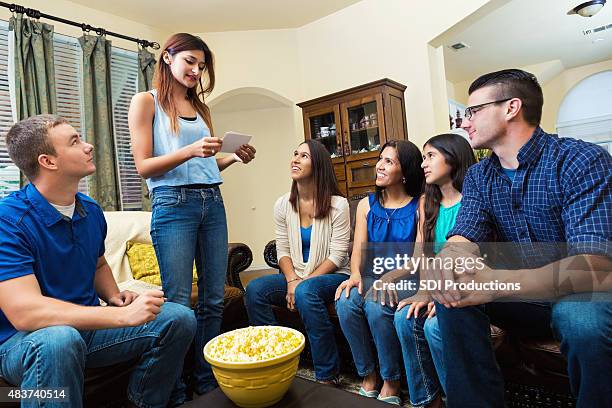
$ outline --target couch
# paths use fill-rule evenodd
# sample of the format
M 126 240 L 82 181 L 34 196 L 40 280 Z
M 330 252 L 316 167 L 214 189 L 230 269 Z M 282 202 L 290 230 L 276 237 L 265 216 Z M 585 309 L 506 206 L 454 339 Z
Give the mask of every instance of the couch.
M 120 288 L 133 290 L 137 292 L 145 290 L 155 286 L 134 280 L 126 250 L 128 242 L 135 242 L 151 244 L 151 238 L 149 233 L 151 213 L 139 211 L 124 212 L 104 212 L 108 227 L 107 236 L 105 243 L 105 257 L 111 268 L 114 277 Z M 240 243 L 230 243 L 228 249 L 228 268 L 226 274 L 226 281 L 224 299 L 224 313 L 222 327 L 222 332 L 249 325 L 243 300 L 243 291 L 239 276 L 240 272 L 249 267 L 252 261 L 252 252 L 247 245 Z M 85 406 L 120 406 L 125 399 L 127 384 L 131 368 L 136 361 L 132 361 L 108 367 L 86 370 L 85 383 Z M 197 292 L 194 287 L 192 294 L 192 306 L 197 299 Z M 0 378 L 0 387 L 12 386 Z M 20 406 L 17 404 L 1 404 L 1 406 Z M 186 364 L 186 371 L 190 369 L 190 364 Z
M 560 351 L 560 343 L 552 338 L 528 337 L 491 325 L 491 339 L 496 352 L 497 359 L 506 382 L 506 400 L 508 407 L 527 408 L 534 407 L 571 407 L 575 405 L 575 400 L 571 394 L 567 370 L 567 363 Z M 334 303 L 328 305 L 328 314 L 336 329 L 336 337 L 343 371 L 347 370 L 355 374 L 354 365 L 348 344 L 341 331 Z M 305 333 L 305 329 L 297 312 L 291 312 L 286 307 L 273 306 L 274 312 L 279 324 L 292 327 Z M 276 244 L 273 239 L 264 248 L 264 260 L 272 268 L 279 269 L 276 251 Z M 353 236 L 357 204 L 363 196 L 356 196 L 349 200 L 351 223 L 351 244 Z M 309 347 L 305 347 L 304 358 L 309 359 Z

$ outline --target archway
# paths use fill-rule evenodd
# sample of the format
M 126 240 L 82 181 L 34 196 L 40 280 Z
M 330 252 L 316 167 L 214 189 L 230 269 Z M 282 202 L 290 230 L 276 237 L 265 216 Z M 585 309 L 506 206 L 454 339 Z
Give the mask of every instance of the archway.
M 292 101 L 277 93 L 268 89 L 259 87 L 242 87 L 225 92 L 217 96 L 208 102 L 209 107 L 215 111 L 227 111 L 246 110 L 261 109 L 283 107 L 291 107 L 295 104 Z
M 264 268 L 263 251 L 266 243 L 274 238 L 273 206 L 277 198 L 288 192 L 290 187 L 289 164 L 291 154 L 303 136 L 300 126 L 301 114 L 293 101 L 268 89 L 253 87 L 245 87 L 226 92 L 212 99 L 208 104 L 211 109 L 215 134 L 221 138 L 228 130 L 253 135 L 252 144 L 257 150 L 256 159 L 247 165 L 235 164 L 222 174 L 224 181 L 222 188 L 227 215 L 230 242 L 244 242 L 252 249 L 254 259 L 251 269 Z
M 612 70 L 606 70 L 592 75 L 582 80 L 568 92 L 561 103 L 557 117 L 557 131 L 561 137 L 572 137 L 599 144 L 606 148 L 612 153 Z

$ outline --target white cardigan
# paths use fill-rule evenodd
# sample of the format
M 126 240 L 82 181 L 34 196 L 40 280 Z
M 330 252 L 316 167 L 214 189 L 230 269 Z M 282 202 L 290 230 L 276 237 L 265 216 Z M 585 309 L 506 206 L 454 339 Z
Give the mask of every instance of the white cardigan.
M 350 222 L 349 205 L 347 200 L 340 196 L 332 196 L 330 212 L 327 217 L 322 219 L 314 218 L 311 236 L 310 253 L 308 263 L 304 263 L 302 257 L 302 246 L 300 230 L 300 220 L 299 213 L 294 211 L 289 200 L 290 192 L 277 199 L 274 208 L 277 259 L 287 256 L 291 258 L 295 272 L 300 277 L 304 278 L 314 271 L 324 261 L 328 259 L 338 267 L 337 273 L 350 274 L 349 260 Z

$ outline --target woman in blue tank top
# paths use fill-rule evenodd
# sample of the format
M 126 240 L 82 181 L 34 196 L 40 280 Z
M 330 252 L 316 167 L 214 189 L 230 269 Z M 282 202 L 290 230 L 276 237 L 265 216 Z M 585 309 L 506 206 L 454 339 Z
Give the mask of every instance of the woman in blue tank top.
M 457 214 L 461 204 L 463 179 L 469 167 L 477 162 L 470 145 L 466 139 L 456 134 L 442 134 L 433 137 L 426 142 L 423 149 L 423 159 L 422 166 L 426 180 L 425 192 L 419 201 L 417 243 L 423 244 L 415 246 L 415 256 L 435 256 L 442 248 L 446 240 L 446 235 L 455 224 Z M 422 406 L 431 408 L 443 407 L 440 392 L 444 387 L 445 376 L 442 358 L 442 344 L 433 302 L 404 300 L 400 300 L 395 316 L 395 325 L 402 350 L 411 404 L 415 406 Z
M 231 157 L 215 158 L 222 145 L 220 138 L 214 137 L 209 107 L 203 102 L 203 97 L 213 91 L 215 80 L 212 52 L 200 38 L 186 33 L 179 33 L 170 37 L 164 46 L 156 68 L 153 90 L 135 95 L 130 105 L 129 120 L 133 155 L 138 172 L 147 182 L 152 200 L 151 236 L 159 264 L 164 292 L 169 301 L 191 307 L 192 273 L 194 260 L 197 268 L 198 280 L 197 329 L 194 348 L 201 351 L 206 342 L 220 333 L 223 305 L 224 284 L 227 266 L 227 228 L 225 210 L 219 187 L 222 181 L 220 172 L 237 161 L 247 163 L 254 158 L 255 149 L 248 145 L 243 145 Z M 195 352 L 194 390 L 201 395 L 217 386 L 210 367 L 203 358 L 203 352 Z M 175 391 L 184 394 L 184 387 L 179 380 Z M 201 85 L 204 73 L 206 87 Z
M 385 305 L 364 295 L 374 280 L 387 270 L 381 270 L 381 259 L 394 260 L 397 254 L 411 256 L 416 233 L 416 211 L 423 184 L 423 173 L 420 167 L 421 153 L 413 143 L 406 141 L 390 141 L 383 145 L 376 168 L 376 192 L 361 200 L 357 208 L 353 249 L 351 257 L 351 274 L 349 279 L 340 284 L 336 292 L 336 307 L 342 330 L 349 343 L 358 373 L 363 379 L 360 394 L 393 404 L 400 405 L 401 349 L 393 324 L 395 306 L 392 302 Z

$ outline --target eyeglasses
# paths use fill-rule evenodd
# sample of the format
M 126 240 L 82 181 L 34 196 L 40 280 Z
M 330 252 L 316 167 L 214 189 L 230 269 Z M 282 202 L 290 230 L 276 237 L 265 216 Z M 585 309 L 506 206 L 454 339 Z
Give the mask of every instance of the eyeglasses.
M 505 102 L 515 98 L 505 98 L 507 99 L 498 100 L 485 103 L 472 106 L 466 108 L 465 111 L 464 115 L 466 119 L 471 120 L 472 116 L 478 111 L 482 108 L 489 105 Z

